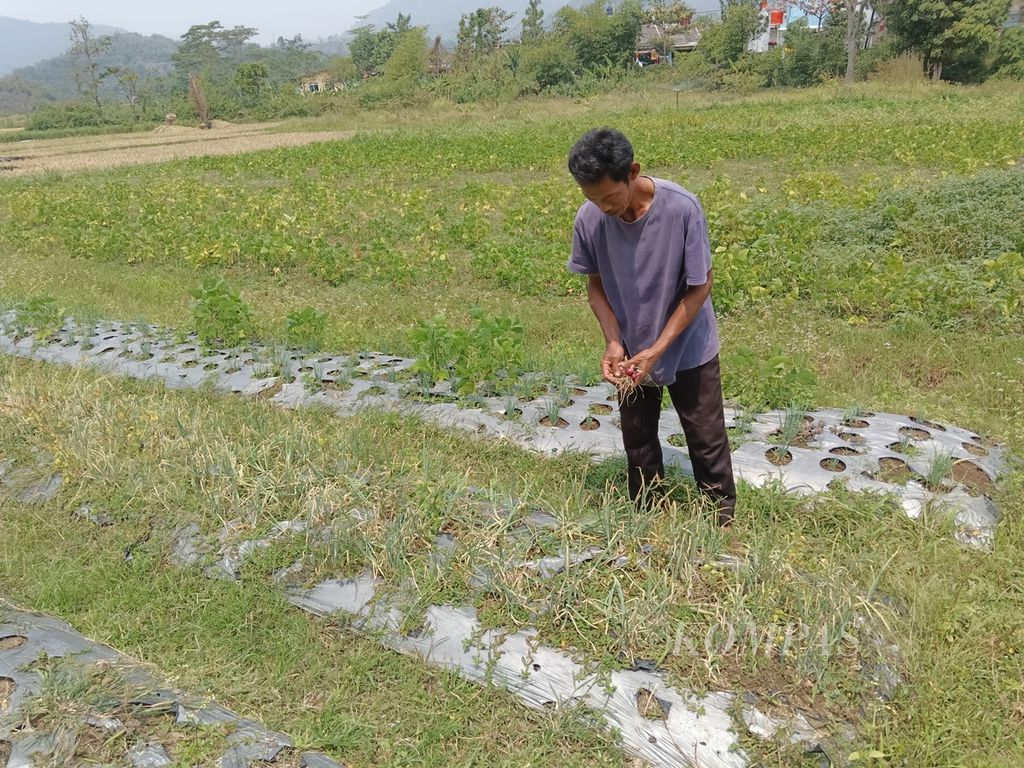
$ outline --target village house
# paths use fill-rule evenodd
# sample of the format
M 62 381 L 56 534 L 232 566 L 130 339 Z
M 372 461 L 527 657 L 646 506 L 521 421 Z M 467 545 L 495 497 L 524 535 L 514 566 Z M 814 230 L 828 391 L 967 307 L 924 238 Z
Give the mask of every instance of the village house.
M 345 89 L 345 84 L 333 81 L 327 69 L 306 74 L 300 78 L 300 84 L 297 90 L 301 93 L 312 93 L 339 92 Z

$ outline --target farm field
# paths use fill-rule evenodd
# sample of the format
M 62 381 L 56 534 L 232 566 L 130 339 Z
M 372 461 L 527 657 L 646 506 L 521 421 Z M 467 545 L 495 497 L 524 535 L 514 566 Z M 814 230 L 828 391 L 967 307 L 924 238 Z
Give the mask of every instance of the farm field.
M 991 554 L 959 547 L 942 517 L 909 521 L 892 500 L 842 489 L 805 499 L 774 488 L 742 488 L 737 528 L 726 541 L 693 515 L 684 481 L 666 515 L 637 518 L 622 504 L 618 461 L 595 465 L 576 455 L 549 458 L 372 410 L 344 420 L 314 410 L 292 413 L 207 392 L 170 392 L 156 385 L 0 357 L 0 457 L 61 471 L 66 481 L 56 498 L 35 506 L 0 496 L 0 595 L 57 615 L 102 640 L 351 765 L 628 764 L 610 738 L 572 713 L 529 713 L 507 697 L 398 658 L 336 625 L 302 617 L 286 607 L 272 575 L 296 557 L 295 541 L 268 548 L 230 584 L 166 565 L 172 529 L 191 522 L 212 536 L 231 518 L 256 531 L 329 503 L 369 508 L 373 515 L 326 545 L 309 543 L 310 577 L 351 576 L 369 568 L 390 583 L 414 583 L 413 611 L 444 602 L 471 603 L 488 626 L 535 627 L 549 646 L 580 649 L 604 668 L 655 658 L 673 682 L 699 690 L 753 691 L 775 707 L 850 726 L 835 740 L 857 763 L 881 765 L 1016 765 L 1024 758 L 1024 609 L 1023 470 L 1014 468 L 993 494 L 1004 514 Z M 451 329 L 470 328 L 478 316 L 515 319 L 524 327 L 522 369 L 594 383 L 602 344 L 579 281 L 564 270 L 573 216 L 582 198 L 563 166 L 568 146 L 588 127 L 611 123 L 631 136 L 647 172 L 681 182 L 702 197 L 711 228 L 726 396 L 751 411 L 794 406 L 892 412 L 958 425 L 1024 453 L 1024 90 L 994 84 L 983 88 L 832 88 L 723 100 L 655 92 L 527 109 L 467 110 L 458 121 L 428 114 L 349 133 L 354 119 L 286 122 L 275 129 L 305 145 L 82 172 L 56 165 L 40 175 L 0 177 L 0 302 L 43 326 L 61 312 L 87 322 L 117 320 L 191 329 L 195 287 L 222 276 L 254 311 L 245 335 L 284 343 L 288 315 L 310 305 L 325 314 L 308 343 L 322 350 L 417 355 L 417 327 L 442 313 Z M 520 557 L 595 546 L 634 560 L 617 575 L 589 565 L 544 582 L 504 569 L 492 591 L 473 590 L 473 576 L 495 544 L 495 531 L 477 521 L 463 497 L 469 487 L 553 511 L 565 527 Z M 899 685 L 880 699 L 862 671 L 877 660 L 864 648 L 819 654 L 811 643 L 786 658 L 765 659 L 740 646 L 696 659 L 672 650 L 679 628 L 698 638 L 729 621 L 833 626 L 863 615 L 899 652 Z M 679 566 L 683 551 L 739 550 L 754 566 L 747 576 Z M 814 755 L 745 737 L 744 746 L 765 765 L 817 765 Z M 438 573 L 429 544 L 439 529 L 458 534 L 462 555 Z M 87 501 L 117 521 L 101 529 L 70 514 Z M 550 599 L 540 616 L 524 613 L 522 598 L 532 605 Z

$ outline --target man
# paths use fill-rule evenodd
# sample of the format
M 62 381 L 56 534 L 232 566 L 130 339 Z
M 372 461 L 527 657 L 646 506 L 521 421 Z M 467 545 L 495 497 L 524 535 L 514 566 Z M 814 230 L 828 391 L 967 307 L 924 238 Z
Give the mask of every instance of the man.
M 719 364 L 719 334 L 710 296 L 713 276 L 706 220 L 700 203 L 691 193 L 671 182 L 641 175 L 630 142 L 620 131 L 606 128 L 589 131 L 572 147 L 568 167 L 588 200 L 579 210 L 574 225 L 572 255 L 567 266 L 571 271 L 588 276 L 588 300 L 605 337 L 606 349 L 601 364 L 604 379 L 618 387 L 622 434 L 628 462 L 628 483 L 631 499 L 641 502 L 664 478 L 664 465 L 658 432 L 663 386 L 667 386 L 673 404 L 679 414 L 698 487 L 716 503 L 719 525 L 730 526 L 734 517 L 736 494 L 724 417 Z M 640 386 L 625 387 L 627 376 Z

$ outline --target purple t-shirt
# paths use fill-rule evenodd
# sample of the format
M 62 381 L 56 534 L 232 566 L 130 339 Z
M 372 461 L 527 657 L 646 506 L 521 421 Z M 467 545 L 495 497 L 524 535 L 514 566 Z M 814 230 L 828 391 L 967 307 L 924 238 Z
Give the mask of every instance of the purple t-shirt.
M 707 225 L 701 205 L 694 195 L 675 183 L 654 178 L 655 194 L 648 211 L 637 221 L 628 223 L 616 216 L 605 215 L 597 205 L 587 200 L 579 210 L 574 225 L 572 255 L 568 263 L 568 270 L 581 274 L 599 273 L 606 294 L 620 326 L 623 344 L 630 355 L 639 353 L 653 345 L 678 307 L 687 286 L 705 285 L 712 264 Z M 719 353 L 719 339 L 715 315 L 710 296 L 697 316 L 662 356 L 651 377 L 656 384 L 667 385 L 675 381 L 677 371 L 693 369 L 713 359 Z

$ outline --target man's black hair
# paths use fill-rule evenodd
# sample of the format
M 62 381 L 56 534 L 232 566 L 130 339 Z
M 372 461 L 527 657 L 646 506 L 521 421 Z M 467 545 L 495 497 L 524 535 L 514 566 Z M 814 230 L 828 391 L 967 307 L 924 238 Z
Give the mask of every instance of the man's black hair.
M 570 172 L 580 185 L 590 185 L 598 182 L 607 177 L 616 182 L 627 181 L 634 159 L 634 151 L 632 145 L 623 133 L 610 127 L 590 130 L 579 139 L 570 152 L 568 163 Z

